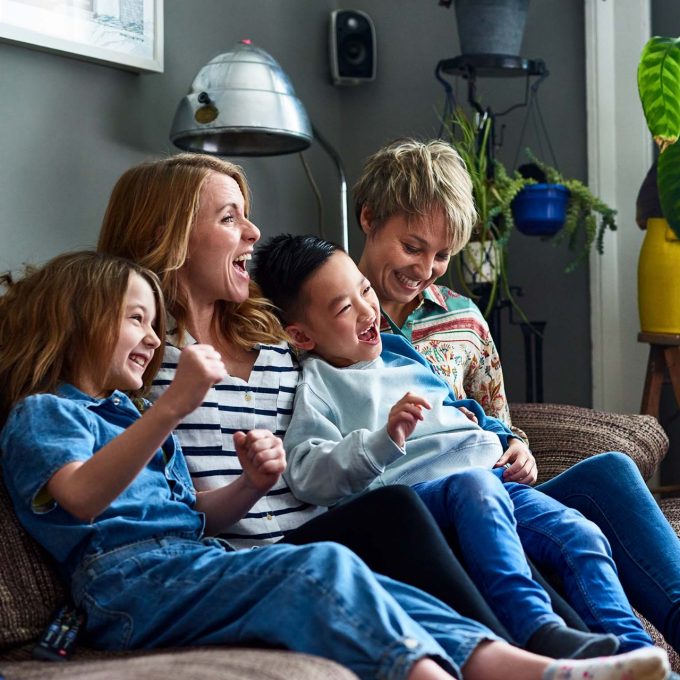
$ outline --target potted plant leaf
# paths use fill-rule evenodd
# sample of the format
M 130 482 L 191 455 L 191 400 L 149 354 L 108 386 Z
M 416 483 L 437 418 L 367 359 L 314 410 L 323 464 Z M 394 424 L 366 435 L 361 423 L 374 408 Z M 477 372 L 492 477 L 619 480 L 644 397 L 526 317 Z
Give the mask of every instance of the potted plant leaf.
M 662 217 L 647 220 L 647 228 L 638 263 L 638 306 L 642 332 L 673 334 L 680 333 L 680 231 L 680 146 L 677 142 L 680 132 L 680 37 L 651 37 L 643 49 L 638 66 L 637 77 L 639 94 L 648 127 L 659 150 L 656 182 Z
M 511 176 L 506 172 L 504 166 L 494 159 L 490 151 L 492 127 L 492 118 L 487 116 L 476 126 L 461 108 L 457 108 L 445 125 L 452 143 L 465 163 L 471 178 L 478 217 L 470 242 L 454 260 L 458 277 L 467 294 L 479 298 L 476 289 L 483 285 L 488 288 L 483 314 L 488 317 L 501 291 L 508 299 L 513 300 L 508 283 L 506 246 L 514 226 L 512 211 L 512 201 L 522 188 L 535 182 L 519 175 Z
M 517 171 L 509 173 L 500 161 L 494 159 L 490 149 L 492 142 L 492 120 L 486 117 L 476 126 L 462 109 L 458 107 L 446 123 L 450 140 L 465 162 L 472 180 L 474 196 L 478 212 L 478 221 L 469 245 L 455 259 L 458 277 L 467 294 L 477 297 L 475 290 L 479 283 L 491 286 L 490 291 L 485 295 L 484 316 L 489 315 L 501 294 L 526 318 L 511 294 L 507 265 L 507 249 L 509 240 L 516 224 L 518 201 L 524 208 L 542 192 L 533 189 L 566 192 L 566 208 L 562 228 L 548 239 L 557 244 L 566 242 L 575 255 L 565 270 L 570 273 L 588 256 L 593 245 L 602 254 L 604 234 L 608 229 L 616 230 L 615 211 L 598 198 L 579 180 L 565 178 L 554 168 L 540 161 L 528 150 L 526 151 L 540 177 L 530 174 L 526 177 Z M 492 262 L 497 264 L 494 280 L 489 278 L 487 265 Z M 549 215 L 550 221 L 554 223 L 554 217 Z M 563 185 L 564 190 L 555 188 Z M 538 201 L 545 201 L 540 195 Z

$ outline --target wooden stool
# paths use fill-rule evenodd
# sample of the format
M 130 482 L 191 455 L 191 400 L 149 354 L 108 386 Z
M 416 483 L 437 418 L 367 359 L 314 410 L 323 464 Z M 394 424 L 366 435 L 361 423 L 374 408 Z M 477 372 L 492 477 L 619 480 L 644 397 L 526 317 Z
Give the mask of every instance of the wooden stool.
M 638 336 L 638 342 L 650 343 L 650 348 L 643 394 L 640 410 L 641 414 L 647 414 L 659 418 L 661 392 L 665 370 L 668 370 L 677 405 L 680 406 L 680 335 L 648 333 L 640 332 Z
M 666 369 L 668 370 L 677 406 L 680 407 L 680 335 L 648 333 L 640 332 L 638 336 L 638 342 L 650 343 L 650 348 L 644 388 L 640 410 L 641 414 L 651 415 L 658 419 L 659 417 L 661 393 Z M 676 495 L 680 492 L 680 485 L 666 485 L 649 489 L 653 494 Z

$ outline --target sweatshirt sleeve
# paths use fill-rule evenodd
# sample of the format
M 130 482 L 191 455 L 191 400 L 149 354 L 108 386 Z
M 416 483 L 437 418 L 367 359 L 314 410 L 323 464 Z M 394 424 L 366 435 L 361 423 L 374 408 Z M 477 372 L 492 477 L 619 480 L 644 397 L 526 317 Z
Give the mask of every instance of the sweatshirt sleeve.
M 295 496 L 300 500 L 317 505 L 330 506 L 349 496 L 365 490 L 385 469 L 387 465 L 406 453 L 388 435 L 386 426 L 376 431 L 364 429 L 354 430 L 344 437 L 337 425 L 339 421 L 332 406 L 318 396 L 308 384 L 302 383 L 297 387 L 292 418 L 284 439 L 284 445 L 287 456 L 287 466 L 284 477 Z
M 438 375 L 429 361 L 418 352 L 401 336 L 386 334 L 382 334 L 383 348 L 383 357 L 386 363 L 393 361 L 394 356 L 403 357 L 421 364 L 426 367 L 431 375 L 430 379 L 438 382 L 449 392 L 443 403 L 456 407 L 463 406 L 473 412 L 477 418 L 479 426 L 484 430 L 497 434 L 504 451 L 508 446 L 508 436 L 515 436 L 512 431 L 502 420 L 486 415 L 481 405 L 473 399 L 457 399 L 450 385 Z

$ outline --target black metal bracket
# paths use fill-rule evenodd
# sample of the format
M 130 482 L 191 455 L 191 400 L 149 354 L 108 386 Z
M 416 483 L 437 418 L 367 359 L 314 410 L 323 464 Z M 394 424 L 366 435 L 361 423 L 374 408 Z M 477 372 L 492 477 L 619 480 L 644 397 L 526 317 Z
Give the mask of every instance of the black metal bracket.
M 520 57 L 508 55 L 484 54 L 460 55 L 456 57 L 439 61 L 435 70 L 435 77 L 444 87 L 447 92 L 451 92 L 451 87 L 441 74 L 460 76 L 467 80 L 468 86 L 468 102 L 481 117 L 491 117 L 491 142 L 487 148 L 489 167 L 493 169 L 494 149 L 497 143 L 496 139 L 495 124 L 496 119 L 504 116 L 516 109 L 527 106 L 529 99 L 531 77 L 538 77 L 538 81 L 534 85 L 534 93 L 536 88 L 549 74 L 546 64 L 542 59 L 527 59 Z M 494 113 L 489 107 L 484 108 L 477 98 L 476 81 L 477 77 L 522 77 L 526 78 L 525 90 L 523 100 L 498 113 Z

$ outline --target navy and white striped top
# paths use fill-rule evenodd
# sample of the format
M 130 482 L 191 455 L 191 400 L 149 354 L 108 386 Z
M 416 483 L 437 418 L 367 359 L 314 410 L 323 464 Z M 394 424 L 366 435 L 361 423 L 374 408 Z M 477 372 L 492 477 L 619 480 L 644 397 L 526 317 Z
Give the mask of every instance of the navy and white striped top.
M 295 391 L 299 378 L 299 366 L 286 343 L 275 345 L 258 345 L 259 352 L 248 381 L 229 376 L 209 390 L 201 406 L 183 420 L 175 432 L 179 440 L 195 485 L 198 491 L 213 489 L 235 481 L 242 472 L 233 441 L 233 433 L 239 430 L 267 429 L 282 438 L 290 422 Z M 326 509 L 300 502 L 295 497 L 281 477 L 276 485 L 255 504 L 243 519 L 234 525 L 222 536 L 237 549 L 278 541 L 288 531 L 298 527 Z M 151 399 L 156 400 L 174 378 L 180 353 L 175 336 L 169 334 L 166 338 L 163 364 L 154 382 Z M 184 345 L 197 342 L 187 332 Z

